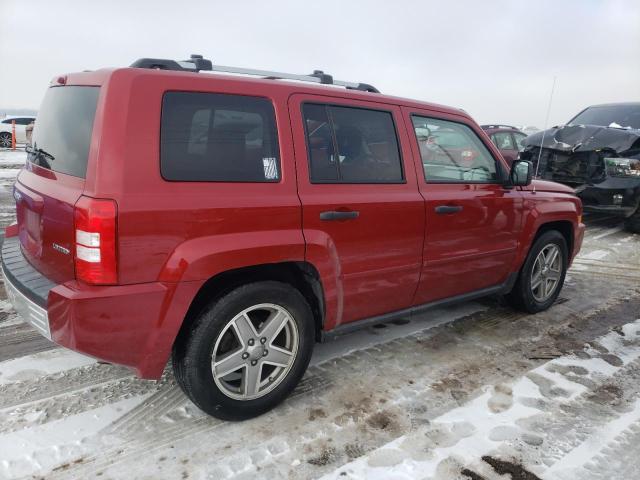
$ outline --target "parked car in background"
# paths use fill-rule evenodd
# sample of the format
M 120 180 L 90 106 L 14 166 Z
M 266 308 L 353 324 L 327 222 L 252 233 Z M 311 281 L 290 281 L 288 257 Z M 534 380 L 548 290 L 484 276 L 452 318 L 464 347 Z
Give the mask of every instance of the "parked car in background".
M 505 159 L 510 164 L 518 157 L 518 153 L 524 148 L 522 142 L 527 135 L 519 130 L 518 128 L 511 126 L 495 124 L 489 125 L 482 125 L 482 129 L 487 133 L 493 142 L 498 148 Z
M 527 135 L 527 136 L 540 131 L 541 129 L 535 126 L 528 126 L 524 125 L 526 126 L 517 126 L 516 128 Z
M 525 148 L 520 157 L 536 163 L 539 158 L 538 174 L 541 178 L 563 183 L 572 187 L 583 202 L 585 210 L 608 213 L 624 217 L 626 229 L 640 234 L 640 102 L 630 102 L 590 106 L 571 119 L 566 125 L 554 127 L 525 138 Z
M 532 181 L 532 163 L 516 160 L 510 168 L 477 124 L 462 110 L 384 95 L 369 84 L 337 81 L 320 71 L 306 76 L 257 71 L 219 67 L 219 71 L 244 75 L 199 72 L 217 68 L 200 56 L 184 61 L 140 59 L 129 68 L 108 69 L 64 75 L 48 89 L 39 112 L 27 161 L 14 186 L 18 223 L 8 227 L 2 249 L 2 266 L 9 298 L 21 316 L 54 342 L 112 363 L 127 365 L 143 378 L 160 378 L 170 357 L 178 383 L 192 401 L 208 414 L 227 419 L 251 418 L 273 408 L 293 390 L 306 370 L 315 343 L 364 326 L 416 314 L 430 307 L 502 293 L 517 308 L 534 314 L 550 307 L 559 295 L 568 266 L 581 248 L 584 230 L 581 203 L 570 188 L 553 182 Z
M 12 145 L 12 122 L 15 121 L 16 143 L 24 144 L 28 142 L 27 133 L 27 126 L 35 121 L 35 116 L 11 116 L 0 120 L 0 147 L 5 148 L 10 148 Z

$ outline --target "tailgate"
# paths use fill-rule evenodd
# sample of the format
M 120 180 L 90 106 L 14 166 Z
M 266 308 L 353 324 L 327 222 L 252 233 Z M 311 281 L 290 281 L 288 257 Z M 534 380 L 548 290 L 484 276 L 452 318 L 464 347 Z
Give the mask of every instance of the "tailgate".
M 75 277 L 74 264 L 74 205 L 83 193 L 99 87 L 73 86 L 50 87 L 38 113 L 33 135 L 33 147 L 29 152 L 27 164 L 18 177 L 14 188 L 20 244 L 25 257 L 35 268 L 48 278 L 59 284 Z

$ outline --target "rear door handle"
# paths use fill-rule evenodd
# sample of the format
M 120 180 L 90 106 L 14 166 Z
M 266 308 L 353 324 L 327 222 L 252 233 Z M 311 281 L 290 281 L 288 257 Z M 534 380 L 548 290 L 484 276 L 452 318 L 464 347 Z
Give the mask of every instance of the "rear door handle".
M 356 211 L 326 211 L 320 213 L 320 220 L 327 221 L 340 220 L 353 219 L 358 218 L 360 212 Z
M 438 214 L 448 214 L 457 213 L 463 210 L 462 206 L 445 205 L 441 205 L 436 207 L 435 208 L 435 212 Z

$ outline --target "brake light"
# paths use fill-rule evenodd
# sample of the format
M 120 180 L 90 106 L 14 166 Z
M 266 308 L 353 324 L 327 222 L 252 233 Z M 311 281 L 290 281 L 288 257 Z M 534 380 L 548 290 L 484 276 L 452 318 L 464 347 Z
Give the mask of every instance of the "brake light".
M 75 269 L 77 279 L 90 284 L 103 285 L 117 283 L 116 225 L 117 207 L 115 201 L 106 199 L 97 199 L 81 196 L 75 205 L 74 215 L 75 223 Z

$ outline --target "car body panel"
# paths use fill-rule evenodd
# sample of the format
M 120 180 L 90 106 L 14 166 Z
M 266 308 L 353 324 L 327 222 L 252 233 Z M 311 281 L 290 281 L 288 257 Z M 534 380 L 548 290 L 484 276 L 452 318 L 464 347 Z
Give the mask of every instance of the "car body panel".
M 477 183 L 428 183 L 422 173 L 418 177 L 418 185 L 426 206 L 426 223 L 422 274 L 415 301 L 419 304 L 459 295 L 505 282 L 512 269 L 522 225 L 522 195 L 515 189 L 507 189 L 500 183 L 491 184 Z M 463 123 L 473 130 L 497 163 L 497 168 L 505 172 L 508 168 L 494 145 L 487 141 L 486 137 L 473 121 L 464 116 L 438 114 L 438 118 Z M 429 110 L 403 107 L 406 125 L 411 126 L 411 114 L 432 117 L 437 114 Z M 415 136 L 412 144 L 415 166 L 422 172 L 422 158 Z M 442 215 L 435 212 L 436 207 L 443 205 L 463 207 L 460 212 Z
M 416 177 L 399 107 L 321 95 L 295 94 L 289 100 L 290 116 L 296 151 L 298 191 L 302 204 L 303 232 L 308 245 L 306 260 L 316 266 L 322 277 L 333 273 L 338 265 L 337 284 L 335 288 L 335 299 L 327 303 L 325 327 L 329 329 L 342 324 L 410 306 L 419 276 L 423 245 L 424 203 L 416 187 Z M 393 116 L 399 140 L 405 178 L 405 183 L 383 184 L 364 183 L 358 184 L 314 183 L 310 181 L 305 131 L 302 118 L 301 107 L 304 102 L 373 109 L 391 112 Z M 320 219 L 320 213 L 326 211 L 355 211 L 360 215 L 356 218 L 342 221 L 325 221 Z M 334 293 L 329 287 L 329 295 Z

